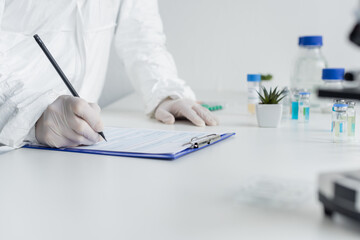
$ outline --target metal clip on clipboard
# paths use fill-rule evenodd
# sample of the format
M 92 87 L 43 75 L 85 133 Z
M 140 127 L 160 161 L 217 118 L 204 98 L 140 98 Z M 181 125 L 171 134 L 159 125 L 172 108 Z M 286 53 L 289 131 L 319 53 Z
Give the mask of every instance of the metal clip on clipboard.
M 221 139 L 221 136 L 218 134 L 211 134 L 201 137 L 195 137 L 190 140 L 190 142 L 184 144 L 183 146 L 188 145 L 190 145 L 190 148 L 194 149 L 195 148 L 200 148 L 206 145 L 212 144 L 213 143 Z

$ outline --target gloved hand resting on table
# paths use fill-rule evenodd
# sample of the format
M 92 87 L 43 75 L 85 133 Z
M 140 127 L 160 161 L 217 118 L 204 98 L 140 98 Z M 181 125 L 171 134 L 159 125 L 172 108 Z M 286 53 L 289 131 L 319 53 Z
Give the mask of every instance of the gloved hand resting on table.
M 207 125 L 210 126 L 214 126 L 218 124 L 218 120 L 209 110 L 203 107 L 194 101 L 189 99 L 177 99 L 175 100 L 171 99 L 167 99 L 160 103 L 155 112 L 155 118 L 160 121 L 166 124 L 173 124 L 176 118 L 185 118 L 191 121 L 194 125 L 199 126 L 203 126 Z
M 35 129 L 36 139 L 41 143 L 53 147 L 70 147 L 82 145 L 91 145 L 101 140 L 101 136 L 97 133 L 103 131 L 103 125 L 100 116 L 100 107 L 94 103 L 89 103 L 82 99 L 66 95 L 62 95 L 55 100 L 51 105 L 49 105 L 35 125 Z

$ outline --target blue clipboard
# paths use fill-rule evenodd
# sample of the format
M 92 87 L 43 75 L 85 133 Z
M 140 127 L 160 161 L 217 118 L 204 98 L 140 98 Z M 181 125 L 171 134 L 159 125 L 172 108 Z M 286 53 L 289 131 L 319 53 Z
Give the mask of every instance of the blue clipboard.
M 228 138 L 235 135 L 235 133 L 226 133 L 222 134 L 220 139 L 216 141 L 198 148 L 188 148 L 182 151 L 172 154 L 163 154 L 141 153 L 126 152 L 114 151 L 108 151 L 88 149 L 72 148 L 52 148 L 44 146 L 32 145 L 26 145 L 22 147 L 24 148 L 46 150 L 68 152 L 83 153 L 100 155 L 119 156 L 123 157 L 146 158 L 150 159 L 173 160 L 177 159 L 183 156 L 215 144 Z

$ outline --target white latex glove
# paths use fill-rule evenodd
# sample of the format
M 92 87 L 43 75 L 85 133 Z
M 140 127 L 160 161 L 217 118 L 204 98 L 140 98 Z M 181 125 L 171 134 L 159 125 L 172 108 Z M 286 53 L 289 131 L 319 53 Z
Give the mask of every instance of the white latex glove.
M 189 99 L 178 99 L 174 100 L 168 99 L 160 103 L 155 112 L 155 118 L 160 121 L 166 124 L 173 124 L 176 118 L 185 118 L 191 121 L 194 125 L 199 126 L 206 126 L 204 125 L 214 126 L 218 124 L 217 118 L 207 109 L 198 104 L 194 101 Z
M 55 100 L 51 105 L 49 105 L 35 125 L 35 131 L 37 142 L 53 147 L 72 147 L 82 145 L 91 145 L 101 140 L 101 136 L 97 133 L 103 131 L 103 125 L 100 116 L 100 107 L 94 103 L 89 103 L 80 98 L 74 97 L 67 95 L 62 95 Z

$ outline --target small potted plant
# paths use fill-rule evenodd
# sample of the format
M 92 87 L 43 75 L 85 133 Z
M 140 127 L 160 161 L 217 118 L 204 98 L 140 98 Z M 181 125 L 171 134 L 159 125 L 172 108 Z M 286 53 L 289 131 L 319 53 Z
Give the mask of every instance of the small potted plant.
M 261 127 L 274 128 L 278 127 L 282 116 L 282 104 L 278 103 L 285 97 L 285 90 L 281 90 L 280 92 L 277 87 L 274 89 L 270 88 L 269 92 L 265 87 L 262 87 L 262 93 L 258 93 L 261 102 L 260 103 L 256 105 L 256 113 L 258 124 Z

